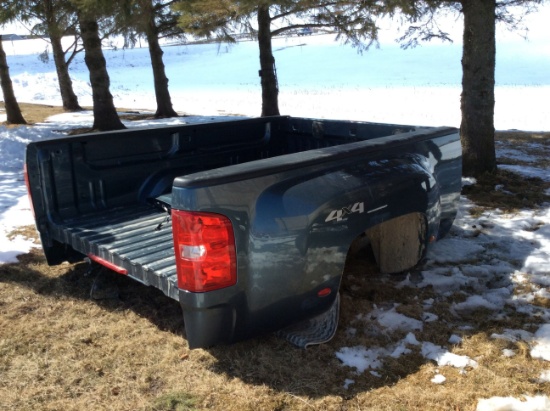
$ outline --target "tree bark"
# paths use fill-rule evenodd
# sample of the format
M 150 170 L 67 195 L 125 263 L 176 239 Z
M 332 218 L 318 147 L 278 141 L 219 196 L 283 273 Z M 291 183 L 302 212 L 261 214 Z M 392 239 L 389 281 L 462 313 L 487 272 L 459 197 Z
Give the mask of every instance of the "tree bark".
M 272 52 L 271 31 L 271 19 L 268 5 L 260 5 L 258 8 L 257 18 L 258 22 L 258 36 L 260 60 L 260 71 L 262 94 L 262 108 L 261 117 L 280 115 L 278 104 L 278 86 L 276 72 L 275 60 Z
M 50 38 L 58 80 L 63 107 L 65 111 L 74 112 L 83 110 L 79 104 L 78 99 L 72 87 L 72 81 L 69 74 L 68 66 L 65 60 L 65 54 L 62 47 L 61 41 L 61 37 L 55 34 L 50 31 Z
M 58 82 L 64 110 L 73 112 L 82 110 L 78 102 L 78 98 L 74 92 L 72 85 L 72 81 L 69 74 L 68 65 L 66 61 L 61 41 L 63 34 L 56 19 L 54 5 L 51 0 L 45 0 L 43 4 L 44 15 L 48 33 L 52 46 L 52 50 L 58 78 Z
M 14 93 L 6 56 L 2 43 L 2 35 L 0 35 L 0 81 L 4 99 L 4 103 L 7 117 L 7 124 L 27 124 L 22 114 Z
M 496 172 L 496 159 L 494 137 L 494 112 L 495 98 L 494 94 L 495 78 L 496 52 L 495 27 L 496 23 L 496 0 L 462 0 L 464 20 L 463 47 L 462 67 L 463 71 L 461 103 L 462 119 L 460 129 L 461 139 L 463 150 L 463 175 L 477 177 L 486 172 Z
M 168 86 L 169 81 L 166 75 L 165 68 L 163 61 L 163 51 L 159 43 L 158 32 L 158 28 L 155 23 L 155 16 L 151 1 L 146 2 L 151 9 L 147 11 L 149 17 L 146 28 L 146 34 L 153 72 L 155 93 L 157 105 L 157 109 L 155 115 L 156 118 L 162 118 L 177 117 L 178 115 L 173 108 Z
M 121 129 L 125 128 L 117 114 L 109 88 L 110 86 L 110 79 L 106 67 L 106 63 L 101 46 L 101 42 L 98 31 L 98 24 L 96 19 L 81 11 L 78 13 L 78 17 L 85 54 L 85 62 L 89 70 L 92 89 L 94 118 L 93 129 L 104 131 Z

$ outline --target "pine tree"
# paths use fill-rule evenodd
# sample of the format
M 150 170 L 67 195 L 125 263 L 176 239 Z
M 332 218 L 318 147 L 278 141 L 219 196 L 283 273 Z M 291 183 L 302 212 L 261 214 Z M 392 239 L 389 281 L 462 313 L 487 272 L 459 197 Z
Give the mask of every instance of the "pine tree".
M 478 177 L 486 172 L 494 173 L 497 168 L 494 135 L 495 137 L 494 116 L 495 96 L 494 92 L 495 82 L 496 50 L 495 26 L 496 20 L 496 0 L 472 1 L 462 0 L 462 9 L 464 20 L 462 70 L 461 118 L 460 133 L 463 152 L 463 175 Z
M 70 62 L 77 51 L 76 46 L 77 41 L 76 30 L 76 13 L 74 8 L 68 0 L 4 0 L 4 7 L 11 7 L 17 19 L 34 25 L 30 33 L 49 38 L 52 48 L 58 79 L 63 108 L 67 111 L 78 111 L 82 110 L 78 102 L 78 99 L 73 89 L 68 67 Z M 66 59 L 67 51 L 63 49 L 61 39 L 68 34 L 75 35 L 75 41 L 68 59 Z
M 177 25 L 177 15 L 172 12 L 170 6 L 171 2 L 160 0 L 131 0 L 124 9 L 124 13 L 117 15 L 118 30 L 127 37 L 132 38 L 136 35 L 144 35 L 147 40 L 154 81 L 154 86 L 157 108 L 155 114 L 155 118 L 162 118 L 177 117 L 178 115 L 173 108 L 171 97 L 168 86 L 169 81 L 167 77 L 163 60 L 163 51 L 160 45 L 161 36 L 170 37 L 178 37 L 182 35 L 182 31 Z
M 462 68 L 461 120 L 460 131 L 463 155 L 463 176 L 479 177 L 485 173 L 495 173 L 497 168 L 495 145 L 494 109 L 495 105 L 496 31 L 496 22 L 503 22 L 513 29 L 518 27 L 517 9 L 515 15 L 509 12 L 509 6 L 522 7 L 524 12 L 532 12 L 535 5 L 543 2 L 543 0 L 460 0 L 456 1 L 434 0 L 415 1 L 401 0 L 394 0 L 391 5 L 400 7 L 413 24 L 402 39 L 407 41 L 404 46 L 416 45 L 420 39 L 430 39 L 435 38 L 448 39 L 447 33 L 441 31 L 435 22 L 438 10 L 450 10 L 461 12 L 464 18 Z
M 65 35 L 75 32 L 77 23 L 76 14 L 76 10 L 72 7 L 71 3 L 63 0 L 35 0 L 30 3 L 34 3 L 35 17 L 41 18 L 46 33 L 50 39 L 61 95 L 63 108 L 67 111 L 73 112 L 82 110 L 77 97 L 74 91 L 69 73 L 69 64 L 76 51 L 76 43 L 78 38 L 76 35 L 72 55 L 66 61 L 66 53 L 62 46 L 61 40 Z
M 22 114 L 13 90 L 11 78 L 9 72 L 9 67 L 7 63 L 7 58 L 2 44 L 3 40 L 2 35 L 0 35 L 0 83 L 3 95 L 8 124 L 27 124 Z
M 106 61 L 103 54 L 99 32 L 98 18 L 100 17 L 100 13 L 107 11 L 109 5 L 104 2 L 97 2 L 89 0 L 75 0 L 79 25 L 85 53 L 85 62 L 89 70 L 92 89 L 94 121 L 92 128 L 101 131 L 116 130 L 125 128 L 118 116 L 110 89 L 110 81 L 106 66 Z

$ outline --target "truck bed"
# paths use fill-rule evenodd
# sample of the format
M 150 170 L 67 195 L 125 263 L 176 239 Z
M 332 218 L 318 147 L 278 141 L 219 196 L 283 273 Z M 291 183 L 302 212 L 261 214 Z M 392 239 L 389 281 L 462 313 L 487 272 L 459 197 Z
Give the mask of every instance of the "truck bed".
M 389 145 L 399 152 L 401 144 L 423 144 L 435 135 L 449 135 L 449 129 L 417 128 L 413 126 L 281 117 L 271 117 L 216 123 L 98 133 L 28 144 L 26 165 L 30 191 L 45 254 L 49 264 L 90 256 L 118 268 L 136 280 L 160 289 L 168 296 L 178 300 L 178 293 L 171 223 L 165 210 L 149 202 L 164 195 L 169 205 L 172 188 L 176 186 L 197 188 L 204 184 L 220 185 L 250 175 L 250 169 L 255 176 L 279 172 L 333 158 L 342 164 L 347 164 L 347 148 L 363 159 L 366 152 L 380 151 Z M 230 194 L 238 201 L 240 195 L 237 189 Z M 335 145 L 343 148 L 334 150 Z M 186 176 L 193 176 L 189 182 Z
M 299 346 L 326 341 L 336 332 L 340 285 L 349 251 L 369 248 L 382 272 L 399 273 L 419 262 L 432 242 L 448 232 L 455 217 L 460 194 L 461 152 L 458 129 L 446 127 L 424 127 L 287 117 L 283 116 L 99 133 L 29 143 L 26 154 L 26 178 L 44 253 L 50 265 L 87 258 L 112 270 L 159 289 L 181 304 L 189 347 L 206 347 L 305 322 Z

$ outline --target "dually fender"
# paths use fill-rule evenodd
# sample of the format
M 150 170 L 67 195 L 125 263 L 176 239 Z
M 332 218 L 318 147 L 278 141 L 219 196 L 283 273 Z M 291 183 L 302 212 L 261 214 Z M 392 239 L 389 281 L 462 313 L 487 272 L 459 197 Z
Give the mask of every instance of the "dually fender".
M 425 238 L 437 232 L 439 211 L 439 195 L 437 183 L 427 168 L 422 165 L 422 158 L 409 158 L 369 162 L 361 161 L 336 168 L 293 177 L 272 185 L 259 196 L 250 226 L 249 255 L 248 301 L 252 316 L 256 313 L 281 325 L 316 315 L 328 309 L 334 301 L 338 292 L 348 252 L 353 241 L 368 229 L 389 220 L 411 213 L 420 213 L 424 218 L 428 228 Z M 269 314 L 265 312 L 276 313 L 276 320 Z

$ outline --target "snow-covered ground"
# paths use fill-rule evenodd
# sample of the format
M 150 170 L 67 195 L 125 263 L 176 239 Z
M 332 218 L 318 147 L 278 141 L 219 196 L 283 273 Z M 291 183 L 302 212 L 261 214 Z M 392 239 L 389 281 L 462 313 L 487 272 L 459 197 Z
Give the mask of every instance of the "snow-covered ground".
M 458 126 L 460 121 L 461 44 L 436 44 L 405 51 L 390 41 L 384 41 L 380 48 L 360 54 L 350 47 L 335 43 L 330 35 L 276 39 L 274 46 L 279 79 L 281 112 L 289 115 L 413 124 Z M 508 330 L 492 337 L 528 343 L 533 358 L 550 361 L 550 310 L 532 304 L 536 297 L 550 298 L 550 203 L 536 211 L 524 210 L 513 215 L 494 210 L 473 218 L 467 210 L 474 205 L 463 196 L 459 214 L 449 236 L 435 245 L 423 270 L 421 281 L 406 279 L 401 286 L 434 287 L 442 297 L 458 290 L 469 293 L 464 301 L 451 306 L 456 316 L 483 306 L 498 316 L 505 306 L 544 319 L 545 323 L 533 333 L 522 330 Z M 211 120 L 234 114 L 256 116 L 261 111 L 256 42 L 243 42 L 235 45 L 174 45 L 165 47 L 165 59 L 175 110 L 197 116 L 127 125 L 134 127 Z M 550 45 L 545 25 L 530 25 L 530 41 L 525 41 L 512 34 L 502 34 L 498 44 L 495 124 L 497 128 L 550 131 L 547 99 L 550 92 Z M 28 142 L 62 136 L 65 129 L 91 125 L 91 112 L 54 116 L 45 123 L 30 127 L 0 128 L 0 263 L 16 262 L 15 256 L 25 252 L 34 245 L 21 237 L 7 239 L 7 233 L 19 226 L 33 223 L 24 185 L 22 170 L 25 146 Z M 439 320 L 430 310 L 436 301 L 426 300 L 422 322 L 397 313 L 396 306 L 381 307 L 357 317 L 353 327 L 406 330 L 408 335 L 394 346 L 374 347 L 342 347 L 336 354 L 343 364 L 360 373 L 369 372 L 375 376 L 384 356 L 398 357 L 417 345 L 426 358 L 439 364 L 439 372 L 431 381 L 435 384 L 445 383 L 445 367 L 477 367 L 476 359 L 452 354 L 448 348 L 417 340 L 415 333 L 427 322 Z M 42 41 L 24 42 L 4 42 L 16 95 L 19 101 L 60 105 L 53 60 L 42 62 L 37 55 L 47 47 Z M 116 106 L 132 109 L 154 110 L 154 95 L 147 51 L 141 48 L 129 50 L 105 50 Z M 479 401 L 478 410 L 550 410 L 550 399 L 543 395 L 522 401 L 512 398 L 495 398 Z M 88 76 L 83 59 L 80 55 L 71 66 L 73 82 L 82 105 L 92 105 Z M 550 171 L 540 168 L 515 166 L 508 169 L 526 176 L 538 176 L 550 182 Z M 498 155 L 530 162 L 534 160 L 507 145 L 498 145 Z M 532 284 L 531 290 L 519 295 L 514 289 L 526 283 Z M 550 15 L 548 6 L 534 21 L 548 21 Z M 547 372 L 531 378 L 550 381 L 550 366 Z M 460 329 L 448 346 L 461 344 Z M 540 156 L 550 157 L 549 149 L 542 146 L 538 148 Z M 341 382 L 348 388 L 355 381 L 348 379 Z M 515 355 L 507 350 L 503 355 Z

